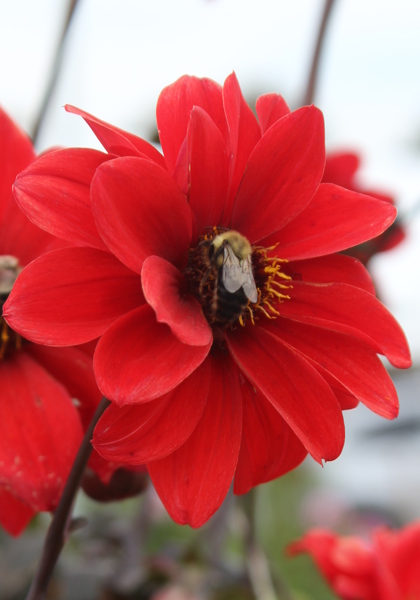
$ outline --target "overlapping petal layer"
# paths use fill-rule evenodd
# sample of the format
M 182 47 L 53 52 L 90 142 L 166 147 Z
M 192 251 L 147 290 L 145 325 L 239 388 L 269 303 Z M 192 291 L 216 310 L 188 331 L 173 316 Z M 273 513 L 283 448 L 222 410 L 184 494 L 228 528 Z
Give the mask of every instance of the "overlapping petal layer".
M 68 243 L 63 240 L 56 238 L 45 231 L 37 227 L 31 222 L 17 205 L 13 198 L 12 191 L 10 187 L 9 197 L 5 203 L 0 200 L 2 207 L 6 206 L 3 215 L 3 221 L 0 221 L 0 255 L 11 255 L 17 258 L 21 266 L 26 265 L 41 254 L 54 249 L 66 246 Z
M 127 157 L 111 161 L 98 170 L 92 182 L 92 205 L 99 231 L 110 250 L 129 268 L 140 273 L 143 262 L 148 256 L 154 255 L 161 256 L 177 265 L 184 265 L 191 238 L 192 224 L 192 215 L 185 197 L 169 174 L 159 166 L 145 159 Z
M 94 133 L 109 154 L 114 154 L 118 156 L 137 156 L 143 158 L 147 158 L 155 162 L 162 167 L 166 168 L 165 160 L 161 153 L 153 146 L 141 138 L 107 123 L 82 110 L 70 105 L 66 105 L 65 108 L 68 112 L 81 116 L 91 128 Z
M 4 306 L 4 315 L 12 328 L 18 331 L 25 337 L 33 342 L 55 345 L 79 344 L 97 338 L 121 315 L 144 303 L 139 277 L 123 265 L 112 254 L 91 248 L 65 248 L 44 255 L 29 265 L 18 278 L 8 299 Z
M 96 426 L 93 438 L 93 444 L 103 457 L 122 463 L 133 464 L 142 464 L 147 461 L 156 460 L 163 458 L 173 452 L 185 442 L 194 430 L 203 412 L 209 392 L 211 369 L 210 361 L 206 360 L 188 377 L 170 392 L 153 401 L 141 404 L 119 407 L 111 405 L 104 414 Z M 158 430 L 160 435 L 155 435 Z
M 264 329 L 249 327 L 241 331 L 227 334 L 227 342 L 229 350 L 239 367 L 252 384 L 270 401 L 312 456 L 319 462 L 326 460 L 334 460 L 341 452 L 344 442 L 344 424 L 340 406 L 330 388 L 316 370 L 298 353 L 287 344 Z M 258 363 L 258 370 L 254 367 Z
M 98 151 L 86 149 L 65 149 L 48 152 L 42 155 L 24 171 L 18 177 L 13 188 L 15 198 L 18 204 L 32 222 L 53 235 L 71 242 L 77 245 L 86 245 L 101 249 L 106 249 L 99 235 L 93 218 L 90 197 L 90 185 L 94 174 L 99 165 L 109 160 L 110 156 Z
M 220 505 L 227 493 L 233 478 L 238 459 L 242 429 L 242 400 L 238 372 L 229 356 L 218 353 L 206 359 L 211 362 L 211 376 L 207 402 L 202 416 L 192 434 L 180 448 L 165 458 L 147 464 L 149 473 L 156 490 L 172 518 L 180 524 L 189 524 L 193 527 L 199 527 L 207 521 Z
M 277 478 L 298 466 L 308 454 L 302 443 L 276 409 L 259 391 L 246 381 L 241 387 L 243 411 L 243 426 L 241 446 L 238 463 L 235 475 L 234 490 L 235 494 L 245 494 L 254 486 Z
M 329 184 L 321 184 L 313 199 L 304 211 L 287 225 L 276 235 L 271 236 L 263 242 L 267 246 L 277 243 L 276 253 L 283 258 L 294 260 L 316 257 L 341 251 L 351 246 L 372 238 L 383 232 L 395 219 L 397 212 L 394 206 L 376 199 Z M 363 220 L 359 217 L 363 213 Z
M 99 387 L 105 396 L 113 400 L 119 405 L 150 401 L 163 395 L 172 390 L 194 371 L 205 359 L 211 347 L 211 341 L 205 346 L 190 346 L 179 341 L 166 324 L 157 322 L 153 309 L 146 305 L 128 313 L 119 319 L 102 335 L 96 350 L 94 360 L 95 373 Z
M 294 280 L 309 283 L 329 283 L 339 281 L 354 286 L 374 295 L 375 295 L 375 289 L 370 275 L 366 268 L 355 258 L 341 254 L 332 254 L 311 259 L 299 261 L 294 261 L 282 265 L 283 271 Z
M 235 73 L 232 73 L 226 80 L 223 87 L 223 96 L 224 108 L 229 131 L 230 169 L 230 180 L 229 193 L 224 211 L 223 219 L 221 225 L 230 228 L 232 207 L 245 170 L 247 169 L 248 159 L 261 137 L 260 128 L 254 114 L 246 102 L 244 98 L 237 79 Z
M 197 299 L 188 292 L 184 278 L 178 269 L 164 259 L 152 255 L 144 261 L 142 272 L 142 284 L 146 300 L 156 313 L 156 320 L 160 323 L 166 323 L 181 342 L 194 346 L 208 346 L 212 341 L 212 332 L 208 323 L 205 318 L 200 304 Z
M 236 198 L 232 213 L 231 227 L 239 231 L 254 244 L 281 229 L 298 215 L 311 201 L 319 185 L 325 162 L 324 135 L 324 125 L 322 113 L 314 107 L 304 107 L 285 116 L 270 127 L 250 155 Z
M 222 135 L 217 127 L 204 110 L 196 107 L 192 111 L 188 131 L 188 147 L 189 157 L 188 164 L 189 186 L 189 203 L 192 210 L 194 212 L 199 233 L 203 234 L 210 229 L 214 223 L 221 223 L 222 216 L 226 201 L 229 177 L 229 156 Z
M 262 135 L 277 121 L 284 116 L 290 113 L 290 110 L 286 102 L 282 96 L 273 93 L 269 93 L 259 97 L 256 102 L 256 110 L 260 124 Z
M 398 399 L 396 391 L 391 379 L 378 357 L 375 351 L 361 340 L 350 335 L 279 317 L 271 322 L 260 324 L 262 326 L 305 356 L 315 366 L 327 371 L 345 387 L 347 391 L 365 404 L 373 411 L 387 418 L 395 418 L 398 414 Z
M 347 332 L 363 340 L 378 353 L 384 354 L 393 365 L 400 368 L 408 368 L 411 364 L 411 359 L 405 335 L 398 324 L 389 312 L 373 295 L 353 286 L 344 283 L 314 284 L 293 281 L 293 288 L 290 293 L 294 300 L 284 302 L 281 306 L 281 314 L 299 321 L 310 323 L 338 331 Z
M 225 141 L 229 139 L 228 129 L 224 112 L 221 86 L 208 78 L 200 79 L 196 77 L 183 76 L 174 83 L 163 90 L 158 99 L 156 111 L 157 122 L 160 140 L 169 171 L 173 173 L 180 149 L 184 141 L 187 132 L 191 111 L 194 106 L 202 108 L 211 118 L 220 131 Z

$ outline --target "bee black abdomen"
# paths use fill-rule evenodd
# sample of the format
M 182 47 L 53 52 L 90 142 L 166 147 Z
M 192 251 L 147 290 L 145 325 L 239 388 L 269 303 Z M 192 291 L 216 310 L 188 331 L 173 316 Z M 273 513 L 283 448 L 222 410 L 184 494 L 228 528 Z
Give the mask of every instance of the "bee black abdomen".
M 248 302 L 248 300 L 242 288 L 233 293 L 227 291 L 223 284 L 221 277 L 219 275 L 217 285 L 217 291 L 214 300 L 214 316 L 216 321 L 223 323 L 232 323 L 238 320 Z

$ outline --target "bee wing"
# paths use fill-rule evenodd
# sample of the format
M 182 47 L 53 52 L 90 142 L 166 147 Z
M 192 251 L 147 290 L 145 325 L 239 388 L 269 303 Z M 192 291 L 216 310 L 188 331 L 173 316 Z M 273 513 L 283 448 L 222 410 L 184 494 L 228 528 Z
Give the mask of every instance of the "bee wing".
M 226 290 L 231 293 L 234 293 L 242 287 L 247 298 L 252 302 L 257 302 L 258 296 L 252 270 L 252 263 L 250 257 L 248 257 L 241 262 L 235 254 L 229 244 L 226 244 L 224 251 L 224 257 L 222 281 Z
M 244 279 L 243 288 L 244 292 L 246 296 L 251 302 L 256 303 L 258 299 L 258 294 L 253 274 L 251 258 L 247 257 L 242 263 L 242 267 Z
M 224 248 L 224 258 L 222 272 L 222 279 L 224 286 L 228 292 L 233 293 L 240 289 L 243 284 L 243 271 L 239 259 L 234 253 L 230 245 L 226 244 Z

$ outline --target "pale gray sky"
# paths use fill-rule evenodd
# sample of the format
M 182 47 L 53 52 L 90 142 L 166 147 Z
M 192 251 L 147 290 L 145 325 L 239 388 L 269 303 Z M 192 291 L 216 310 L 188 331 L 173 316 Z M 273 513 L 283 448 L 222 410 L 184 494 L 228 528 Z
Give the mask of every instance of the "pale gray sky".
M 65 113 L 61 106 L 72 103 L 108 121 L 146 136 L 152 130 L 156 99 L 161 88 L 185 73 L 209 76 L 221 82 L 234 69 L 245 93 L 249 97 L 270 91 L 281 92 L 292 106 L 297 104 L 303 92 L 323 0 L 104 0 L 80 0 L 68 41 L 61 77 L 39 140 L 39 151 L 50 145 L 94 146 L 97 142 L 80 118 Z M 420 197 L 420 5 L 417 0 L 337 0 L 327 36 L 316 102 L 325 113 L 327 141 L 330 148 L 353 148 L 363 151 L 365 162 L 361 175 L 366 182 L 394 193 L 402 212 L 408 210 Z M 41 99 L 53 52 L 67 8 L 67 0 L 0 0 L 0 103 L 27 131 L 32 125 Z M 408 240 L 400 248 L 375 260 L 374 270 L 384 299 L 403 325 L 416 359 L 420 360 L 420 276 L 420 215 L 410 225 Z

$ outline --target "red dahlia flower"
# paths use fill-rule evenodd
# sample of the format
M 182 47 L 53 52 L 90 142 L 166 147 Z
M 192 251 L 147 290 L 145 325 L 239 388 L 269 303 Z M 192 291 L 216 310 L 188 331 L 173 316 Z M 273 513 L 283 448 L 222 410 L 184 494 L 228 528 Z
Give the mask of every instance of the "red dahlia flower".
M 355 537 L 341 537 L 327 530 L 317 529 L 310 531 L 300 540 L 291 544 L 288 548 L 289 554 L 295 555 L 306 551 L 310 554 L 321 572 L 337 595 L 345 600 L 420 600 L 420 521 L 395 531 L 382 527 L 375 530 L 370 541 Z
M 92 444 L 106 458 L 134 464 L 146 463 L 154 486 L 174 520 L 199 527 L 220 505 L 234 478 L 234 492 L 241 494 L 298 466 L 309 452 L 317 461 L 337 459 L 344 444 L 343 408 L 355 407 L 359 401 L 386 418 L 394 418 L 399 410 L 395 389 L 376 353 L 385 354 L 396 367 L 408 367 L 411 363 L 405 336 L 389 312 L 377 301 L 369 275 L 356 259 L 335 253 L 381 233 L 396 218 L 394 206 L 331 184 L 320 184 L 325 162 L 323 117 L 313 105 L 290 113 L 282 98 L 272 93 L 257 99 L 259 123 L 245 102 L 235 75 L 230 75 L 222 87 L 210 80 L 185 76 L 162 91 L 157 104 L 157 119 L 164 156 L 148 143 L 70 106 L 68 110 L 84 117 L 109 154 L 87 149 L 61 150 L 41 157 L 16 179 L 15 194 L 20 206 L 37 225 L 80 246 L 58 250 L 33 262 L 21 274 L 5 307 L 5 318 L 17 331 L 40 344 L 75 345 L 100 336 L 93 361 L 99 389 L 113 401 L 96 428 Z
M 65 480 L 82 437 L 82 428 L 79 414 L 72 401 L 73 396 L 84 398 L 95 388 L 96 402 L 99 393 L 94 380 L 91 359 L 75 348 L 65 348 L 58 351 L 29 343 L 8 327 L 4 319 L 0 318 L 0 522 L 8 532 L 14 535 L 18 535 L 37 511 L 52 511 L 56 506 Z M 33 147 L 28 137 L 0 110 L 0 309 L 9 294 L 18 273 L 22 267 L 44 252 L 65 245 L 61 241 L 33 225 L 16 205 L 12 193 L 12 185 L 17 174 L 35 159 Z
M 358 184 L 356 174 L 360 164 L 360 160 L 358 154 L 347 152 L 336 152 L 327 154 L 325 168 L 322 183 L 333 183 L 355 191 L 369 195 L 394 205 L 394 199 L 390 196 L 374 190 L 363 188 Z M 401 223 L 395 220 L 390 227 L 380 235 L 354 247 L 346 249 L 345 254 L 358 258 L 365 266 L 374 254 L 392 249 L 400 243 L 405 237 L 405 232 Z

